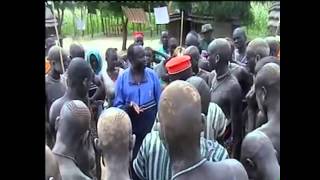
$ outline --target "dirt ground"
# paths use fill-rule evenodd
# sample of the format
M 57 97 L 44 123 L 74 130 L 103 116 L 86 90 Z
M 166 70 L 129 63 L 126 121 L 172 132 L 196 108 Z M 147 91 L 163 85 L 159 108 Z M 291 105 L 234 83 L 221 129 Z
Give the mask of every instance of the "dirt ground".
M 83 45 L 85 49 L 89 49 L 93 48 L 99 50 L 102 57 L 104 60 L 105 51 L 109 48 L 117 48 L 119 53 L 121 53 L 122 43 L 122 37 L 102 37 L 98 38 L 95 38 L 90 40 L 86 39 L 82 39 L 74 40 L 71 38 L 64 38 L 63 43 L 63 47 L 67 52 L 69 51 L 69 47 L 73 42 L 77 42 L 82 44 Z M 144 43 L 144 47 L 148 47 L 148 46 L 154 49 L 158 49 L 160 46 L 160 39 L 153 39 L 146 37 L 145 36 Z M 132 37 L 128 37 L 127 44 L 127 49 L 132 42 L 133 44 L 133 39 Z

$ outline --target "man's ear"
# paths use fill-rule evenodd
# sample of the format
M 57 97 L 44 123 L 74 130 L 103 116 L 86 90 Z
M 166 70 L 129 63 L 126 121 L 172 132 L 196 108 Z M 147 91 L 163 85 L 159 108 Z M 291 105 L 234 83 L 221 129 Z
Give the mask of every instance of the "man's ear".
M 83 82 L 82 83 L 83 86 L 87 86 L 87 84 L 88 78 L 84 78 Z
M 220 60 L 220 55 L 218 53 L 215 58 L 216 63 L 218 63 Z
M 263 86 L 261 87 L 262 91 L 261 98 L 263 104 L 265 104 L 267 95 L 267 89 Z
M 255 163 L 249 158 L 246 159 L 246 164 L 247 164 L 252 168 L 256 167 L 255 166 Z
M 101 148 L 100 143 L 101 143 L 99 139 L 100 138 L 95 138 L 94 140 L 94 144 L 95 148 L 100 150 L 101 149 L 100 146 Z
M 60 116 L 57 116 L 55 123 L 55 131 L 58 131 L 60 120 Z
M 130 136 L 129 145 L 129 149 L 130 151 L 134 149 L 134 145 L 135 145 L 136 138 L 135 134 L 133 134 Z
M 259 55 L 256 55 L 255 59 L 255 63 L 257 63 L 261 58 L 262 57 L 258 54 Z

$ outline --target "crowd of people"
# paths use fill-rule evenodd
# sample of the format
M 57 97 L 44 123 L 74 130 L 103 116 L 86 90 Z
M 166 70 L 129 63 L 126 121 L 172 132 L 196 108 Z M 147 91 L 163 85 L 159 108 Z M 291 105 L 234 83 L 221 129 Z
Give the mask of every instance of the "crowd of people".
M 258 38 L 248 41 L 245 29 L 241 27 L 236 28 L 231 37 L 221 38 L 214 38 L 214 32 L 211 24 L 205 24 L 199 33 L 192 31 L 187 34 L 183 45 L 178 46 L 178 41 L 166 31 L 161 33 L 161 48 L 144 47 L 144 33 L 134 32 L 134 43 L 128 47 L 126 55 L 120 56 L 116 48 L 107 48 L 104 60 L 96 49 L 85 49 L 80 43 L 73 43 L 67 52 L 50 38 L 46 39 L 46 68 L 45 73 L 46 101 L 45 105 L 46 117 L 46 180 L 79 180 L 83 179 L 114 180 L 130 179 L 137 180 L 222 179 L 227 180 L 267 179 L 275 180 L 280 178 L 280 43 L 276 37 Z

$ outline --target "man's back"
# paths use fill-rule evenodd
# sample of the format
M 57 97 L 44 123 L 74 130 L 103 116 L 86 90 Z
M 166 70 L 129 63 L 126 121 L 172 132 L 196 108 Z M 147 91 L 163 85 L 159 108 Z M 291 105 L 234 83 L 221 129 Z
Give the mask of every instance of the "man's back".
M 152 131 L 148 133 L 144 140 L 137 156 L 133 163 L 134 170 L 140 179 L 157 180 L 168 180 L 172 177 L 171 169 L 171 165 L 168 152 L 162 142 L 158 131 Z M 215 141 L 207 140 L 201 137 L 200 146 L 201 146 L 200 151 L 202 157 L 209 157 L 209 161 L 217 162 L 228 158 L 228 154 L 225 148 Z
M 46 88 L 47 100 L 48 105 L 48 109 L 50 109 L 51 106 L 54 101 L 63 96 L 66 90 L 66 88 L 65 86 L 60 79 L 58 80 L 53 79 L 51 76 L 47 75 L 46 75 L 45 79 L 46 85 L 45 83 Z
M 234 159 L 229 159 L 218 162 L 208 162 L 208 161 L 196 168 L 180 175 L 175 178 L 171 178 L 174 180 L 206 180 L 210 179 L 219 180 L 248 180 L 248 177 L 246 171 L 242 165 L 241 164 L 241 163 Z
M 92 180 L 84 174 L 74 163 L 70 158 L 70 160 L 66 158 L 62 157 L 58 155 L 55 155 L 56 159 L 58 160 L 60 172 L 63 180 Z

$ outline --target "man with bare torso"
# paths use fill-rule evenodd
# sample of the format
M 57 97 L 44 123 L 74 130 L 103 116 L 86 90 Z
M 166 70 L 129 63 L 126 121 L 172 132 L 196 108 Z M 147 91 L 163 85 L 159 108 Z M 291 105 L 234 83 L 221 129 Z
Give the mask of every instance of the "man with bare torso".
M 241 109 L 242 111 L 241 102 L 241 87 L 237 80 L 231 73 L 228 66 L 229 61 L 231 57 L 231 49 L 228 41 L 222 38 L 219 38 L 214 40 L 210 43 L 208 48 L 209 60 L 210 67 L 215 70 L 216 75 L 212 81 L 211 90 L 211 101 L 219 105 L 225 114 L 227 118 L 231 124 L 231 129 L 232 157 L 239 159 L 240 155 L 241 145 L 242 132 L 242 128 Z
M 63 180 L 75 180 L 73 179 L 82 180 L 90 180 L 90 178 L 82 172 L 76 159 L 76 157 L 84 147 L 89 135 L 89 124 L 91 117 L 90 111 L 86 105 L 82 101 L 78 100 L 71 100 L 73 101 L 66 102 L 61 109 L 61 113 L 56 123 L 57 131 L 57 135 L 56 142 L 52 151 L 56 158 L 58 162 L 61 175 Z
M 57 118 L 60 114 L 61 109 L 64 104 L 69 101 L 74 100 L 80 100 L 87 105 L 89 105 L 88 95 L 89 85 L 91 81 L 92 75 L 92 71 L 90 67 L 84 59 L 80 58 L 74 58 L 71 62 L 69 66 L 67 83 L 68 87 L 66 93 L 60 98 L 55 101 L 51 106 L 49 114 L 50 128 L 54 134 L 55 138 L 56 128 L 56 122 Z M 95 158 L 93 146 L 93 141 L 88 140 L 86 145 L 76 158 L 79 163 L 80 169 L 89 176 L 93 176 L 95 170 L 94 171 Z
M 269 138 L 265 134 L 260 131 L 253 131 L 248 134 L 244 139 L 242 145 L 241 158 L 241 162 L 245 167 L 247 172 L 250 179 L 265 180 L 275 180 L 280 178 L 280 166 L 277 160 L 276 152 Z

